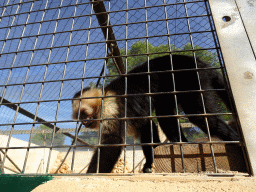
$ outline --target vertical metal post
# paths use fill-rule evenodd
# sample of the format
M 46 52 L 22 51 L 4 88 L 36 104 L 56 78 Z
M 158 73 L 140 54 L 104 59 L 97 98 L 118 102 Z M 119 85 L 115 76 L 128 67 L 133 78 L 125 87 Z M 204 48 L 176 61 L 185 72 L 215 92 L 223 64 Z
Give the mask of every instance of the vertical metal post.
M 219 40 L 226 66 L 228 75 L 232 90 L 243 134 L 245 144 L 249 159 L 251 170 L 251 174 L 255 176 L 256 170 L 256 131 L 255 127 L 256 123 L 256 96 L 255 92 L 256 88 L 256 76 L 255 43 L 253 39 L 255 40 L 255 35 L 249 35 L 253 27 L 255 33 L 256 19 L 256 11 L 255 6 L 250 7 L 249 1 L 237 0 L 209 0 L 210 7 L 212 12 Z M 249 15 L 251 19 L 248 20 L 248 16 L 244 24 L 240 8 L 241 6 L 248 8 L 243 10 L 245 15 Z M 251 23 L 249 25 L 245 24 L 247 22 Z M 250 26 L 250 29 L 246 28 Z

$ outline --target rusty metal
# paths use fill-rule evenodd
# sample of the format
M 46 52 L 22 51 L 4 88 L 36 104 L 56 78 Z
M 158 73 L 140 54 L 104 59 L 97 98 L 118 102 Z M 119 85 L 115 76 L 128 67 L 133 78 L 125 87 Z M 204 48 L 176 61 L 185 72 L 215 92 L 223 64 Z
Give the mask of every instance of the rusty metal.
M 107 46 L 111 53 L 112 52 L 113 52 L 113 56 L 117 56 L 112 60 L 116 60 L 116 66 L 119 72 L 123 74 L 125 73 L 124 65 L 123 64 L 122 59 L 120 56 L 120 52 L 117 43 L 115 39 L 115 36 L 110 23 L 108 14 L 104 5 L 103 1 L 97 1 L 91 0 L 91 1 L 93 5 L 94 12 L 97 13 L 96 16 L 100 25 L 105 38 L 107 42 Z

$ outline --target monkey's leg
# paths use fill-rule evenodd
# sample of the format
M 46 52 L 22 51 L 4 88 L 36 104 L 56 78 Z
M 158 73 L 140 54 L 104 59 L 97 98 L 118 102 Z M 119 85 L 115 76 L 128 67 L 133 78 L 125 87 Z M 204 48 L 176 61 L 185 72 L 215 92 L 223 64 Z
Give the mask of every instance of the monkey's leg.
M 180 140 L 179 131 L 180 127 L 179 129 L 177 118 L 173 117 L 169 117 L 167 118 L 158 118 L 158 122 L 159 122 L 161 128 L 169 140 L 169 141 L 174 142 L 179 142 Z M 174 95 L 158 95 L 156 98 L 155 107 L 157 117 L 158 116 L 170 115 L 174 115 L 175 106 L 175 102 Z M 183 130 L 180 130 L 181 138 L 183 142 L 186 142 L 187 140 L 184 135 L 182 131 Z
M 122 151 L 123 147 L 122 146 L 118 147 L 113 147 L 109 146 L 107 147 L 100 147 L 99 154 L 100 152 L 99 167 L 99 173 L 109 173 L 112 171 L 115 164 L 118 160 Z M 102 139 L 101 145 L 102 144 L 122 144 L 123 142 L 123 137 L 119 129 L 115 130 L 112 130 L 108 133 L 104 133 L 104 131 L 101 132 L 103 132 L 101 137 Z M 91 160 L 87 173 L 96 173 L 97 169 L 98 149 L 96 149 Z
M 225 141 L 237 141 L 240 139 L 239 138 L 236 132 L 228 125 L 218 116 L 208 116 L 207 119 L 211 135 L 212 135 L 216 136 Z M 202 101 L 200 93 L 191 93 L 187 94 L 184 94 L 180 97 L 178 97 L 178 100 L 181 104 L 183 109 L 186 114 L 204 114 L 203 104 Z M 205 109 L 207 113 L 216 113 L 217 111 L 215 99 L 208 93 L 204 93 L 203 96 Z M 202 117 L 197 117 L 193 116 L 195 117 L 189 117 L 189 120 L 194 124 L 201 128 L 206 134 L 207 132 L 207 126 L 205 117 L 201 116 Z
M 116 162 L 117 162 L 122 151 L 122 147 L 103 147 L 101 148 L 100 149 L 100 154 L 99 169 L 99 173 L 110 173 L 113 169 Z M 97 169 L 97 163 L 98 153 L 98 149 L 96 149 L 90 163 L 87 173 L 96 173 Z
M 231 127 L 224 122 L 219 116 L 208 116 L 207 119 L 210 131 L 211 136 L 216 136 L 222 140 L 225 141 L 238 141 L 240 140 L 237 134 L 236 129 Z M 239 144 L 227 144 L 225 145 L 230 168 L 231 171 L 247 172 L 247 168 L 245 159 L 244 158 L 244 154 L 242 148 Z M 187 105 L 189 104 L 184 102 L 185 106 L 185 107 L 182 108 L 189 114 L 196 114 L 203 113 L 203 108 L 199 101 L 201 98 L 201 96 L 197 96 L 198 98 L 198 102 L 193 104 Z M 206 111 L 208 113 L 216 113 L 217 109 L 216 108 L 216 102 L 209 96 L 211 95 L 204 94 L 204 98 Z M 194 124 L 201 128 L 206 134 L 207 132 L 207 126 L 206 122 L 205 117 L 189 117 L 189 120 Z M 196 99 L 194 98 L 190 96 L 190 98 Z M 194 102 L 189 102 L 192 103 Z
M 150 173 L 152 172 L 151 167 L 152 169 L 153 157 L 153 153 L 152 146 L 148 145 L 147 146 L 143 145 L 142 147 L 144 155 L 146 159 L 146 163 L 144 164 L 143 171 L 145 173 Z M 144 143 L 151 143 L 151 124 L 149 120 L 148 123 L 144 126 L 143 127 L 141 131 L 141 142 Z M 153 143 L 158 143 L 160 142 L 159 137 L 158 131 L 156 126 L 154 122 L 152 122 L 153 138 Z M 153 148 L 157 147 L 157 145 L 153 145 Z

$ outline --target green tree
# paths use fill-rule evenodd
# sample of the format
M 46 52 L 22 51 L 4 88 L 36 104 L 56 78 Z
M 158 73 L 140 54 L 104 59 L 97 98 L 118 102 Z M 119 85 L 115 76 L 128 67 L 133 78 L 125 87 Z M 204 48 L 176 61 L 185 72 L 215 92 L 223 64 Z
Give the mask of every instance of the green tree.
M 84 141 L 92 145 L 98 144 L 98 131 L 87 131 L 85 132 L 81 132 L 78 137 Z M 80 145 L 84 145 L 84 144 L 77 141 L 77 143 L 75 144 Z
M 32 143 L 34 143 L 38 145 L 51 145 L 52 139 L 52 133 L 44 132 L 46 133 L 37 133 L 33 134 L 32 141 Z M 55 133 L 54 138 L 54 140 L 53 145 L 55 146 L 59 145 L 63 145 L 66 137 L 64 134 L 60 133 Z M 40 125 L 39 127 L 36 127 L 36 130 L 46 131 L 47 130 L 52 130 L 52 129 L 44 125 Z
M 194 46 L 194 50 L 198 50 L 194 53 L 196 53 L 196 57 L 205 62 L 210 63 L 214 66 L 217 67 L 221 66 L 220 65 L 217 54 L 214 51 L 214 53 L 207 50 L 199 50 L 204 48 L 203 47 L 197 46 L 198 45 Z M 185 50 L 191 50 L 193 49 L 191 44 L 189 43 L 187 43 L 180 49 L 186 51 L 186 52 L 182 52 L 176 53 L 174 54 L 184 55 L 193 56 L 193 51 L 187 51 Z

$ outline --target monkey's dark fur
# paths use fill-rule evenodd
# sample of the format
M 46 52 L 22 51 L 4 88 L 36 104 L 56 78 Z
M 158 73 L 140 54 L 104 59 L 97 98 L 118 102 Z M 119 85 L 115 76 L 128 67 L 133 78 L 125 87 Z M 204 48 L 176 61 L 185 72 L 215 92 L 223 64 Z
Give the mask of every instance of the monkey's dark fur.
M 198 70 L 199 78 L 198 77 L 196 70 L 185 70 L 188 69 L 195 69 L 196 65 L 193 57 L 178 55 L 166 56 L 153 59 L 149 61 L 150 72 L 163 71 L 170 70 L 173 62 L 174 75 L 174 80 L 171 72 L 161 73 L 154 73 L 150 75 L 150 88 L 152 93 L 180 91 L 193 91 L 195 92 L 181 93 L 177 93 L 177 102 L 185 114 L 204 114 L 204 106 L 207 114 L 213 113 L 217 113 L 216 101 L 216 97 L 213 92 L 209 91 L 203 92 L 204 105 L 202 100 L 201 93 L 195 91 L 199 90 L 199 80 L 202 90 L 213 89 L 225 89 L 223 78 L 217 70 L 207 70 L 211 65 L 197 59 L 197 67 L 204 70 Z M 105 120 L 101 122 L 102 130 L 101 144 L 120 144 L 124 143 L 124 135 L 125 125 L 124 120 Z M 101 105 L 101 98 L 95 99 L 81 99 L 80 118 L 85 120 L 81 122 L 87 127 L 94 128 L 99 127 L 99 121 L 93 121 L 93 119 L 100 119 Z M 150 115 L 150 101 L 149 96 L 143 95 L 127 96 L 127 117 L 145 117 Z M 207 116 L 211 135 L 216 136 L 225 141 L 235 141 L 239 140 L 237 133 L 218 116 Z M 167 94 L 158 94 L 151 97 L 152 101 L 152 110 L 156 110 L 156 116 L 176 115 L 175 97 L 173 93 Z M 123 147 L 100 147 L 99 173 L 107 173 L 111 172 L 121 153 Z M 109 97 L 103 99 L 103 114 L 102 118 L 121 118 L 125 116 L 125 97 Z M 149 119 L 135 119 L 127 120 L 129 130 L 139 137 L 142 143 L 151 143 L 151 124 Z M 127 76 L 127 94 L 134 94 L 149 93 L 149 76 L 146 74 Z M 180 141 L 177 118 L 175 117 L 170 117 L 166 118 L 157 118 L 161 128 L 167 137 L 172 142 L 176 142 Z M 105 88 L 105 96 L 114 95 L 125 95 L 125 76 L 120 76 L 109 83 Z M 146 162 L 142 172 L 150 172 L 152 161 L 152 151 L 151 146 L 142 146 L 143 151 L 146 158 Z M 201 116 L 189 116 L 189 121 L 200 128 L 207 133 L 207 127 L 205 117 Z M 102 89 L 85 88 L 81 97 L 93 97 L 102 96 Z M 96 149 L 88 169 L 88 173 L 95 173 L 97 168 L 97 163 L 98 153 Z M 129 74 L 133 73 L 148 72 L 148 61 L 131 70 Z M 230 110 L 230 104 L 228 96 L 225 91 L 216 91 L 217 94 Z M 156 143 L 160 142 L 156 125 L 152 121 L 153 137 L 153 142 Z M 73 118 L 78 120 L 78 108 L 79 100 L 73 100 Z M 75 94 L 74 98 L 80 98 L 81 91 Z M 181 137 L 182 141 L 187 141 L 182 132 L 181 130 Z

